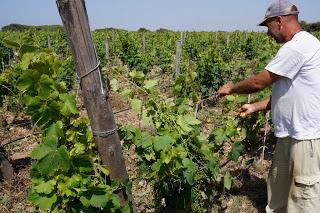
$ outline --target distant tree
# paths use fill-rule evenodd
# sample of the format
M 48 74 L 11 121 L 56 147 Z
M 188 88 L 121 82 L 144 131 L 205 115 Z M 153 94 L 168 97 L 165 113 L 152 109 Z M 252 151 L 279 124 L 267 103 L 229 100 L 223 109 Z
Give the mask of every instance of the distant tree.
M 141 27 L 136 31 L 139 32 L 149 32 L 151 31 L 145 28 Z
M 300 24 L 303 30 L 310 32 L 315 32 L 320 31 L 320 22 L 310 23 L 308 23 L 304 21 L 300 21 Z
M 7 25 L 3 27 L 2 26 L 2 31 L 23 31 L 29 29 L 29 26 L 25 25 L 17 24 L 11 24 Z
M 58 29 L 62 29 L 62 26 L 60 25 L 50 25 L 34 26 L 18 24 L 10 24 L 5 26 L 4 26 L 0 29 L 3 31 L 17 31 L 34 30 L 38 31 L 43 30 L 50 31 L 54 31 Z
M 171 30 L 164 28 L 160 28 L 155 31 L 157 32 L 171 32 Z

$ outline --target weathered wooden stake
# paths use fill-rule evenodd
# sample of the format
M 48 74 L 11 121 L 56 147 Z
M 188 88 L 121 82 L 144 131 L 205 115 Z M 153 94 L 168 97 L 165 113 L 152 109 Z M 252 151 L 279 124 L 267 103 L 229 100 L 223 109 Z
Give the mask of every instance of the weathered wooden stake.
M 227 32 L 226 39 L 227 47 L 229 47 L 230 37 L 230 33 Z
M 8 64 L 10 68 L 11 65 L 11 55 L 9 51 L 8 56 L 8 60 L 9 58 Z
M 5 66 L 3 58 L 2 59 L 2 67 L 4 73 L 5 67 Z
M 182 30 L 180 33 L 180 39 L 182 45 L 184 42 L 184 34 Z
M 106 58 L 105 56 L 107 63 L 108 61 L 110 56 L 109 53 L 109 43 L 107 33 L 105 36 L 105 44 Z
M 176 42 L 176 67 L 175 78 L 177 78 L 179 76 L 180 72 L 180 57 L 181 41 L 179 40 L 177 41 Z
M 146 40 L 145 35 L 144 33 L 142 38 L 143 46 L 143 54 L 147 53 L 146 52 Z
M 117 133 L 117 129 L 112 109 L 108 100 L 108 93 L 102 85 L 102 78 L 98 59 L 89 26 L 87 13 L 84 0 L 56 0 L 57 5 L 63 24 L 64 29 L 67 35 L 70 48 L 76 64 L 77 75 L 81 77 L 81 86 L 85 107 L 86 107 L 92 130 L 94 134 L 94 138 L 103 163 L 105 164 L 110 173 L 110 178 L 125 181 L 129 178 L 128 177 L 122 152 L 119 137 Z M 126 203 L 124 192 L 120 191 L 119 194 L 122 204 Z
M 51 38 L 49 33 L 47 36 L 48 48 L 51 49 Z

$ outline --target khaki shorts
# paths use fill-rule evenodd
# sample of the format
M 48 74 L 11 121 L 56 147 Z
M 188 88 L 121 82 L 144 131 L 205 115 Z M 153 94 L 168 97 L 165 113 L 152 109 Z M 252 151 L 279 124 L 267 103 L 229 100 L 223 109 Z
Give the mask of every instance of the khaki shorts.
M 320 213 L 320 139 L 306 140 L 298 140 L 286 137 L 288 138 L 279 138 L 276 146 L 272 164 L 267 181 L 268 189 L 268 204 L 266 208 L 267 213 L 271 212 L 306 213 Z

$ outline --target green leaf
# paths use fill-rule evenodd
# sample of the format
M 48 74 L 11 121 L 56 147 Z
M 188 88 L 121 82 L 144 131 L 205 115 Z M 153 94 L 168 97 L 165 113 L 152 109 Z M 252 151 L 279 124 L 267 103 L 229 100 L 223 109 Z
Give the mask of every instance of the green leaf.
M 51 179 L 53 180 L 50 180 L 46 182 L 44 180 L 40 180 L 40 183 L 38 185 L 34 186 L 34 190 L 38 193 L 40 193 L 49 194 L 53 192 L 55 184 L 56 184 L 55 180 Z
M 43 142 L 34 148 L 32 152 L 31 153 L 30 157 L 33 159 L 41 159 L 46 156 L 50 153 L 56 150 L 56 149 L 58 145 L 58 138 L 55 136 L 48 136 L 44 138 L 43 137 Z
M 117 80 L 116 79 L 112 79 L 110 82 L 110 84 L 112 91 L 116 92 L 117 91 L 119 90 L 119 84 Z
M 65 146 L 60 146 L 59 148 L 55 150 L 50 152 L 43 158 L 39 160 L 37 164 L 35 164 L 37 169 L 44 175 L 51 175 L 57 171 L 59 170 L 63 171 L 67 171 L 71 168 L 71 163 L 67 149 Z
M 141 121 L 141 125 L 142 127 L 153 126 L 152 118 L 150 115 L 149 117 L 146 111 L 144 111 L 142 112 Z
M 141 147 L 145 149 L 153 145 L 153 137 L 147 133 L 145 132 L 143 132 L 141 136 L 140 143 Z
M 144 82 L 144 86 L 142 86 L 148 90 L 150 90 L 157 85 L 158 81 L 156 80 L 145 80 Z
M 92 205 L 92 206 L 97 208 L 101 208 L 105 207 L 110 198 L 109 198 L 108 194 L 107 194 L 104 192 L 96 192 L 96 194 L 93 194 L 90 200 L 90 205 Z
M 80 197 L 80 201 L 83 205 L 84 206 L 88 208 L 90 205 L 90 199 L 86 198 L 88 197 L 82 196 Z
M 227 101 L 231 102 L 235 101 L 236 97 L 235 99 L 235 96 L 231 95 L 227 95 L 226 98 Z
M 99 164 L 95 164 L 97 167 L 104 175 L 109 176 L 109 172 L 107 168 L 104 167 Z
M 171 160 L 172 158 L 172 156 L 171 152 L 165 153 L 167 152 L 162 151 L 160 155 L 161 164 L 162 163 L 168 164 Z
M 39 194 L 32 191 L 33 192 L 29 193 L 28 198 L 31 202 L 40 207 L 41 210 L 47 210 L 51 208 L 53 204 L 57 201 L 57 197 L 56 194 L 45 195 L 43 194 L 40 196 Z
M 145 76 L 143 72 L 135 70 L 134 70 L 130 72 L 129 75 L 129 76 L 135 80 L 139 80 L 144 78 Z
M 235 142 L 232 144 L 232 148 L 230 152 L 229 153 L 229 157 L 228 155 L 229 159 L 230 159 L 234 161 L 236 161 L 239 157 L 241 153 L 244 148 L 244 146 L 239 142 Z
M 137 115 L 141 113 L 142 105 L 142 101 L 138 99 L 132 99 L 131 104 L 132 112 Z
M 48 97 L 53 91 L 52 86 L 54 83 L 54 82 L 49 76 L 44 74 L 44 75 L 41 76 L 39 81 L 37 85 L 37 89 L 39 97 L 43 99 L 44 100 L 46 100 Z
M 32 88 L 38 83 L 40 76 L 38 72 L 34 70 L 26 70 L 19 78 L 17 82 L 17 87 L 20 91 L 24 91 L 31 90 L 28 92 L 32 92 Z
M 158 159 L 158 161 L 152 164 L 151 168 L 154 172 L 158 172 L 160 170 L 161 166 L 161 163 Z
M 24 70 L 28 69 L 29 66 L 34 55 L 34 53 L 28 53 L 24 54 L 22 58 L 20 63 L 20 67 Z
M 228 140 L 228 138 L 224 130 L 220 128 L 219 128 L 215 130 L 213 134 L 214 134 L 215 142 L 218 144 L 222 144 L 220 143 L 224 142 Z
M 61 138 L 63 135 L 64 134 L 62 129 L 63 127 L 63 122 L 61 121 L 57 121 L 57 122 L 52 124 L 46 129 L 45 134 L 46 136 L 51 137 L 49 136 L 54 136 L 58 138 Z
M 197 125 L 201 124 L 201 121 L 200 121 L 193 116 L 194 115 L 186 114 L 188 115 L 184 115 L 183 118 L 189 125 Z
M 226 189 L 230 190 L 232 182 L 231 179 L 230 173 L 227 171 L 224 176 L 224 180 L 223 183 L 224 181 L 224 186 Z
M 163 135 L 165 136 L 159 136 L 155 138 L 154 143 L 154 148 L 156 152 L 158 152 L 167 148 L 168 146 L 169 145 L 173 143 L 174 141 L 175 140 L 167 135 Z
M 194 129 L 189 126 L 191 125 L 188 125 L 188 123 L 180 114 L 177 119 L 177 124 L 179 125 L 183 132 L 183 134 L 186 134 L 192 131 Z
M 82 155 L 80 156 L 73 156 L 72 159 L 72 164 L 74 168 L 75 169 L 82 173 L 87 173 L 91 174 L 94 171 L 92 159 L 88 156 L 90 155 Z
M 122 208 L 121 213 L 131 213 L 131 211 L 129 205 L 126 205 L 126 206 Z
M 183 171 L 183 175 L 189 184 L 189 185 L 193 185 L 194 183 L 194 172 L 192 170 L 186 169 L 188 170 Z
M 73 95 L 65 94 L 60 94 L 59 97 L 63 102 L 62 108 L 60 110 L 63 115 L 67 117 L 71 116 L 69 115 L 72 114 L 77 114 L 78 112 L 76 105 L 76 100 L 74 96 Z

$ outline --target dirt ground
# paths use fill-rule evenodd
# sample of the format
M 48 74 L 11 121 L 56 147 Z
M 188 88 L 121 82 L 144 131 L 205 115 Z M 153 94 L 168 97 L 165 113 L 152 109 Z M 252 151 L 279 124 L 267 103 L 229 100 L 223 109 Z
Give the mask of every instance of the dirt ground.
M 0 213 L 9 213 L 13 212 L 18 213 L 37 212 L 30 202 L 28 202 L 27 197 L 28 191 L 31 187 L 30 172 L 32 160 L 28 157 L 32 149 L 39 141 L 40 136 L 38 130 L 32 127 L 29 119 L 23 115 L 19 116 L 15 116 L 7 112 L 1 112 L 0 132 L 1 150 L 9 160 L 13 167 L 14 171 L 13 179 L 9 180 L 0 179 Z M 239 162 L 229 162 L 223 167 L 228 169 L 231 173 L 233 178 L 233 184 L 231 190 L 222 192 L 222 194 L 217 195 L 211 212 L 239 213 L 243 212 L 248 213 L 263 212 L 267 201 L 266 182 L 265 181 L 270 165 L 274 144 L 272 139 L 268 139 L 267 147 L 263 160 L 261 160 L 261 149 L 256 150 L 252 153 L 243 156 Z M 144 180 L 137 179 L 134 147 L 130 147 L 123 153 L 126 160 L 127 169 L 129 176 L 133 183 L 133 191 L 135 206 L 137 212 L 163 212 L 175 212 L 155 203 L 155 197 L 152 186 Z M 139 122 L 137 117 L 132 115 L 130 109 L 116 114 L 115 119 L 118 124 L 131 124 L 135 126 L 139 126 Z M 128 102 L 124 101 L 116 94 L 112 94 L 110 101 L 113 107 L 113 112 L 129 108 Z M 247 164 L 250 159 L 251 163 Z

